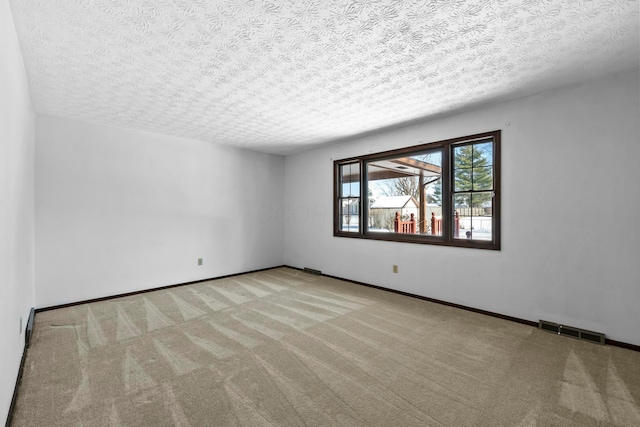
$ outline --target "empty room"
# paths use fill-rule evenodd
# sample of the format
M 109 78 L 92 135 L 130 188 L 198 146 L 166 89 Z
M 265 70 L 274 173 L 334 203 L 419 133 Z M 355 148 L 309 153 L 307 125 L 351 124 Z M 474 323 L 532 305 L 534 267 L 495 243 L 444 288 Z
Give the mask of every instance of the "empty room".
M 639 0 L 487 0 L 0 0 L 0 419 L 10 426 L 639 426 L 640 420 L 640 7 Z

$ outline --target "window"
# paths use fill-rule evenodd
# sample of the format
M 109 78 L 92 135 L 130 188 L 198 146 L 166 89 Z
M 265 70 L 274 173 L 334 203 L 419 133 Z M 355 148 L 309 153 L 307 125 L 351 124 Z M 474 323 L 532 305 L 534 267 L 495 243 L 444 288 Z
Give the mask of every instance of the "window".
M 335 187 L 334 218 L 334 235 L 336 236 L 491 249 L 500 249 L 500 196 L 499 192 L 500 152 L 500 130 L 487 133 L 341 160 L 334 161 Z
M 340 232 L 358 232 L 360 229 L 359 225 L 360 211 L 360 166 L 358 162 L 351 162 L 338 166 L 339 181 L 341 184 L 339 190 L 338 200 L 339 218 L 338 223 Z

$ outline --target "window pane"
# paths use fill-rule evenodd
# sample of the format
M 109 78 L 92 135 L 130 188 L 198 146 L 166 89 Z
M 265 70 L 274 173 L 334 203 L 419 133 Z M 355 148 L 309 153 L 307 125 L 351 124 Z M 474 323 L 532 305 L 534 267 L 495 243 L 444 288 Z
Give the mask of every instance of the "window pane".
M 435 214 L 440 221 L 442 201 L 441 177 L 442 173 L 442 151 L 438 149 L 407 155 L 372 161 L 366 164 L 367 180 L 367 199 L 368 207 L 367 230 L 373 232 L 395 232 L 405 234 L 431 234 L 431 213 Z M 396 212 L 399 216 L 396 223 Z
M 455 169 L 471 169 L 473 166 L 472 145 L 455 146 L 453 150 L 454 159 L 453 164 Z
M 464 209 L 469 209 L 471 201 L 471 193 L 459 193 L 454 196 L 454 210 L 458 211 L 462 215 Z
M 471 195 L 471 205 L 474 209 L 474 215 L 487 216 L 491 216 L 492 200 L 492 192 L 476 192 Z
M 341 193 L 340 197 L 359 197 L 360 193 L 360 174 L 359 170 L 360 168 L 358 163 L 353 163 L 340 166 L 340 171 Z
M 493 147 L 491 142 L 484 142 L 459 146 L 454 148 L 454 191 L 468 191 L 472 190 L 479 191 L 493 189 Z
M 484 143 L 479 143 L 473 144 L 473 152 L 474 156 L 473 161 L 473 167 L 492 166 L 493 164 L 493 144 L 490 142 L 486 142 Z
M 482 167 L 474 168 L 472 176 L 473 186 L 473 190 L 479 191 L 484 190 L 491 190 L 493 187 L 493 168 L 490 166 L 486 167 Z
M 360 193 L 360 183 L 358 182 L 349 182 L 345 183 L 342 183 L 341 196 L 344 197 L 358 197 Z
M 339 215 L 340 219 L 339 226 L 340 231 L 353 232 L 359 232 L 359 198 L 347 198 L 341 200 L 340 210 Z
M 454 191 L 467 191 L 472 190 L 473 186 L 473 174 L 472 176 L 473 169 L 467 168 L 454 169 Z
M 458 222 L 459 232 L 456 237 L 454 228 L 454 238 L 492 241 L 492 219 L 493 209 L 491 192 L 480 192 L 478 193 L 462 193 L 454 195 L 454 216 L 458 214 Z

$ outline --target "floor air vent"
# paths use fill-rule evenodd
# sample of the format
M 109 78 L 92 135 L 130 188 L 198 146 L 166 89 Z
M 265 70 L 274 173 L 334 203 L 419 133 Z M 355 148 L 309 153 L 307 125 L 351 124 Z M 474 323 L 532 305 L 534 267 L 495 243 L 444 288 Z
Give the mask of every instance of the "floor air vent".
M 321 271 L 305 267 L 303 270 L 304 272 L 315 275 L 321 275 Z
M 570 326 L 562 325 L 556 323 L 540 320 L 539 323 L 539 328 L 560 335 L 568 336 L 600 344 L 605 344 L 605 335 L 602 333 L 594 332 L 581 329 Z

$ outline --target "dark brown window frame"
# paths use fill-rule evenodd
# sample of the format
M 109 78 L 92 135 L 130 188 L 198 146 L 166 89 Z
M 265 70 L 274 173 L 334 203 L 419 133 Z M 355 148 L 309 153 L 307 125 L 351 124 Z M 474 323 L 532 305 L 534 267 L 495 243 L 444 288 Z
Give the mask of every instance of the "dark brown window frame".
M 500 174 L 501 168 L 501 130 L 488 132 L 424 144 L 360 156 L 335 160 L 333 169 L 334 179 L 334 225 L 333 235 L 337 237 L 344 237 L 386 241 L 414 243 L 493 250 L 500 250 L 501 196 Z M 368 231 L 362 225 L 366 223 L 369 211 L 366 201 L 368 185 L 366 164 L 374 160 L 380 160 L 397 156 L 405 156 L 429 150 L 442 150 L 442 236 L 436 236 L 421 234 L 380 233 Z M 493 141 L 493 186 L 492 215 L 492 241 L 454 238 L 452 225 L 453 217 L 453 168 L 451 164 L 453 156 L 453 147 L 478 142 Z M 359 227 L 357 232 L 340 230 L 339 222 L 340 212 L 340 188 L 339 171 L 341 166 L 350 163 L 359 163 L 360 190 Z

